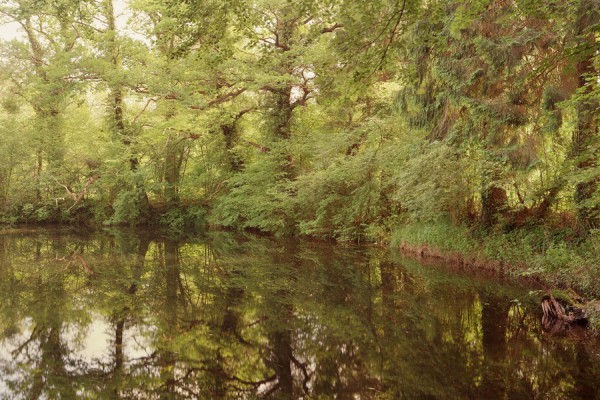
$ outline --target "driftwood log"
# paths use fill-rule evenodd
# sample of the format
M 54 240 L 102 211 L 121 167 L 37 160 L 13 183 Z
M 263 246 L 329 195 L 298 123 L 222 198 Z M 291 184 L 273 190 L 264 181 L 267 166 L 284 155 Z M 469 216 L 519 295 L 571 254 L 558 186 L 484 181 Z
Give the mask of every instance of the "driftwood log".
M 587 325 L 588 321 L 587 317 L 583 309 L 568 305 L 564 306 L 551 295 L 546 295 L 542 298 L 541 305 L 543 312 L 542 325 L 543 329 L 553 334 L 562 333 L 569 329 L 571 325 Z

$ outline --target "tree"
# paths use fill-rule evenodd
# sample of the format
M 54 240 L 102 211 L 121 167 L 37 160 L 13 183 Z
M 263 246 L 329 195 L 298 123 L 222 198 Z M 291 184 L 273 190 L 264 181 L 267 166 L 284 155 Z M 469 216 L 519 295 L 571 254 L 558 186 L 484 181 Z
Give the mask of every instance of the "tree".
M 10 58 L 19 59 L 18 63 L 7 65 L 10 71 L 11 91 L 26 101 L 33 111 L 35 116 L 34 130 L 35 134 L 35 200 L 42 201 L 56 195 L 58 188 L 54 180 L 63 178 L 60 174 L 64 166 L 65 142 L 64 122 L 67 106 L 77 87 L 81 73 L 78 64 L 72 65 L 70 61 L 79 59 L 84 52 L 78 30 L 69 23 L 78 15 L 77 3 L 68 1 L 44 2 L 35 7 L 27 1 L 11 1 L 0 7 L 0 13 L 5 19 L 19 23 L 26 36 L 26 43 L 14 41 L 6 49 Z M 47 185 L 47 193 L 43 193 L 43 187 Z

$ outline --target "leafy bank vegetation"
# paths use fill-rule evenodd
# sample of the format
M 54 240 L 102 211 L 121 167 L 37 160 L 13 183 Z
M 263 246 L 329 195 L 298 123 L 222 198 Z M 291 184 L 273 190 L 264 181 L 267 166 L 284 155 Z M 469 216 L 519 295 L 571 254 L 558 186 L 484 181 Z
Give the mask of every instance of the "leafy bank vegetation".
M 600 208 L 599 132 L 600 4 L 599 0 L 474 0 L 469 2 L 438 0 L 239 0 L 227 1 L 165 0 L 7 0 L 0 5 L 1 21 L 20 28 L 21 36 L 0 43 L 0 206 L 2 223 L 162 224 L 178 230 L 205 223 L 289 235 L 303 235 L 350 240 L 426 244 L 450 251 L 475 252 L 496 260 L 526 263 L 533 271 L 550 272 L 556 276 L 586 276 L 578 283 L 597 290 Z

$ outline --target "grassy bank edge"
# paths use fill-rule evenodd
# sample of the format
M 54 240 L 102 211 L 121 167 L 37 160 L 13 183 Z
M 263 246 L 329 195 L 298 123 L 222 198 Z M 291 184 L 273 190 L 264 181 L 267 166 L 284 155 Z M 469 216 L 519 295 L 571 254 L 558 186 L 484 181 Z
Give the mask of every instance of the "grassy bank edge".
M 397 227 L 393 232 L 390 240 L 392 248 L 398 249 L 404 253 L 423 258 L 436 258 L 468 268 L 493 270 L 515 276 L 532 278 L 547 286 L 548 290 L 559 289 L 573 290 L 586 299 L 587 309 L 594 330 L 600 333 L 600 263 L 600 232 L 594 232 L 585 240 L 572 240 L 562 232 L 553 231 L 542 227 L 538 227 L 509 232 L 487 232 L 472 230 L 465 226 L 457 226 L 443 223 L 408 224 Z

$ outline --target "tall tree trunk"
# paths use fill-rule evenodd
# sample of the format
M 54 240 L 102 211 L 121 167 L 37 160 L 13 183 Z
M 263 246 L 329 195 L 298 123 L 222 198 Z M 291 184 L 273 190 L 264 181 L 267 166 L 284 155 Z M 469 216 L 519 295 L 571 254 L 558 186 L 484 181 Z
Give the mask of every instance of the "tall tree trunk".
M 277 88 L 271 91 L 273 95 L 271 116 L 272 132 L 273 140 L 285 142 L 291 138 L 291 125 L 294 106 L 291 102 L 293 85 L 290 83 L 279 84 Z M 290 53 L 293 43 L 293 38 L 294 32 L 297 27 L 297 20 L 293 15 L 289 15 L 289 9 L 284 7 L 281 14 L 277 20 L 275 29 L 276 33 L 275 46 L 279 54 L 280 59 L 275 72 L 280 75 L 289 77 L 293 75 L 294 67 Z M 296 176 L 293 170 L 293 157 L 283 145 L 281 162 L 284 174 L 288 179 L 292 179 Z
M 230 170 L 233 172 L 238 172 L 242 170 L 244 165 L 243 161 L 238 154 L 235 154 L 233 150 L 238 138 L 238 133 L 236 125 L 236 121 L 233 122 L 221 124 L 220 128 L 224 138 L 225 142 L 225 148 L 226 156 L 229 166 Z
M 506 210 L 507 202 L 507 195 L 505 190 L 497 186 L 491 186 L 482 192 L 482 212 L 481 216 L 483 225 L 486 227 L 490 227 L 498 222 L 498 217 Z
M 179 140 L 175 136 L 168 138 L 169 142 L 166 147 L 165 152 L 164 177 L 165 184 L 164 189 L 164 195 L 165 199 L 170 206 L 176 206 L 179 202 L 179 197 L 178 188 L 180 179 L 182 163 L 183 163 L 184 150 L 183 150 Z
M 35 74 L 42 84 L 41 96 L 32 99 L 31 103 L 35 112 L 39 141 L 36 156 L 35 189 L 35 197 L 37 201 L 42 201 L 41 180 L 44 164 L 46 160 L 46 168 L 57 169 L 62 166 L 64 155 L 64 136 L 62 131 L 61 114 L 63 99 L 62 86 L 64 82 L 48 76 L 46 62 L 46 50 L 37 38 L 40 34 L 34 27 L 30 17 L 27 17 L 21 24 L 25 31 L 31 51 L 31 60 L 34 67 Z M 47 89 L 52 86 L 52 90 Z
M 117 38 L 118 34 L 113 0 L 103 0 L 103 10 L 105 15 L 107 31 L 105 33 L 106 50 L 108 59 L 112 66 L 116 79 L 113 77 L 106 80 L 109 88 L 109 106 L 110 124 L 114 134 L 127 149 L 129 156 L 129 169 L 134 172 L 138 170 L 139 166 L 139 162 L 134 145 L 134 140 L 131 129 L 128 129 L 125 119 L 124 110 L 124 103 L 123 84 L 121 74 L 123 70 L 121 55 L 121 50 Z M 148 197 L 143 180 L 140 176 L 136 176 L 135 181 L 132 185 L 135 190 L 137 196 L 136 201 L 139 213 L 139 218 L 142 220 L 148 216 L 150 206 Z
M 163 192 L 165 200 L 166 200 L 169 206 L 175 206 L 178 202 L 177 185 L 178 181 L 177 154 L 176 145 L 172 144 L 173 141 L 177 141 L 175 137 L 169 137 L 167 145 L 165 149 L 164 174 L 164 181 L 165 183 Z
M 583 172 L 596 166 L 597 152 L 591 151 L 598 146 L 598 113 L 600 109 L 600 104 L 597 97 L 592 94 L 593 86 L 598 83 L 591 80 L 598 80 L 598 74 L 594 65 L 594 49 L 596 45 L 595 34 L 588 31 L 598 17 L 595 0 L 582 0 L 580 5 L 579 16 L 576 27 L 580 42 L 579 46 L 586 56 L 577 63 L 578 84 L 577 121 L 577 128 L 573 136 L 573 152 L 577 162 L 577 169 Z M 578 207 L 578 221 L 583 226 L 591 228 L 600 226 L 600 206 L 586 204 L 595 194 L 600 176 L 596 176 L 577 183 L 574 199 Z
M 43 169 L 43 159 L 41 146 L 39 147 L 37 151 L 36 158 L 36 169 L 35 180 L 36 178 L 35 187 L 35 196 L 37 201 L 41 201 L 42 196 L 41 195 L 41 177 Z
M 285 87 L 276 93 L 275 106 L 273 111 L 274 127 L 274 138 L 288 140 L 291 136 L 291 131 L 290 126 L 293 108 L 290 102 L 291 94 L 291 87 Z
M 109 90 L 109 106 L 111 117 L 111 125 L 114 132 L 120 139 L 123 144 L 130 148 L 131 155 L 129 161 L 131 170 L 136 171 L 138 167 L 139 161 L 131 149 L 133 141 L 129 132 L 127 132 L 124 116 L 123 93 L 122 82 L 118 81 L 108 82 Z M 117 31 L 113 0 L 104 0 L 104 11 L 107 24 L 107 30 L 106 34 L 107 38 L 107 50 L 109 59 L 113 66 L 114 71 L 118 73 L 122 71 L 122 62 L 120 54 L 120 49 L 117 40 Z

